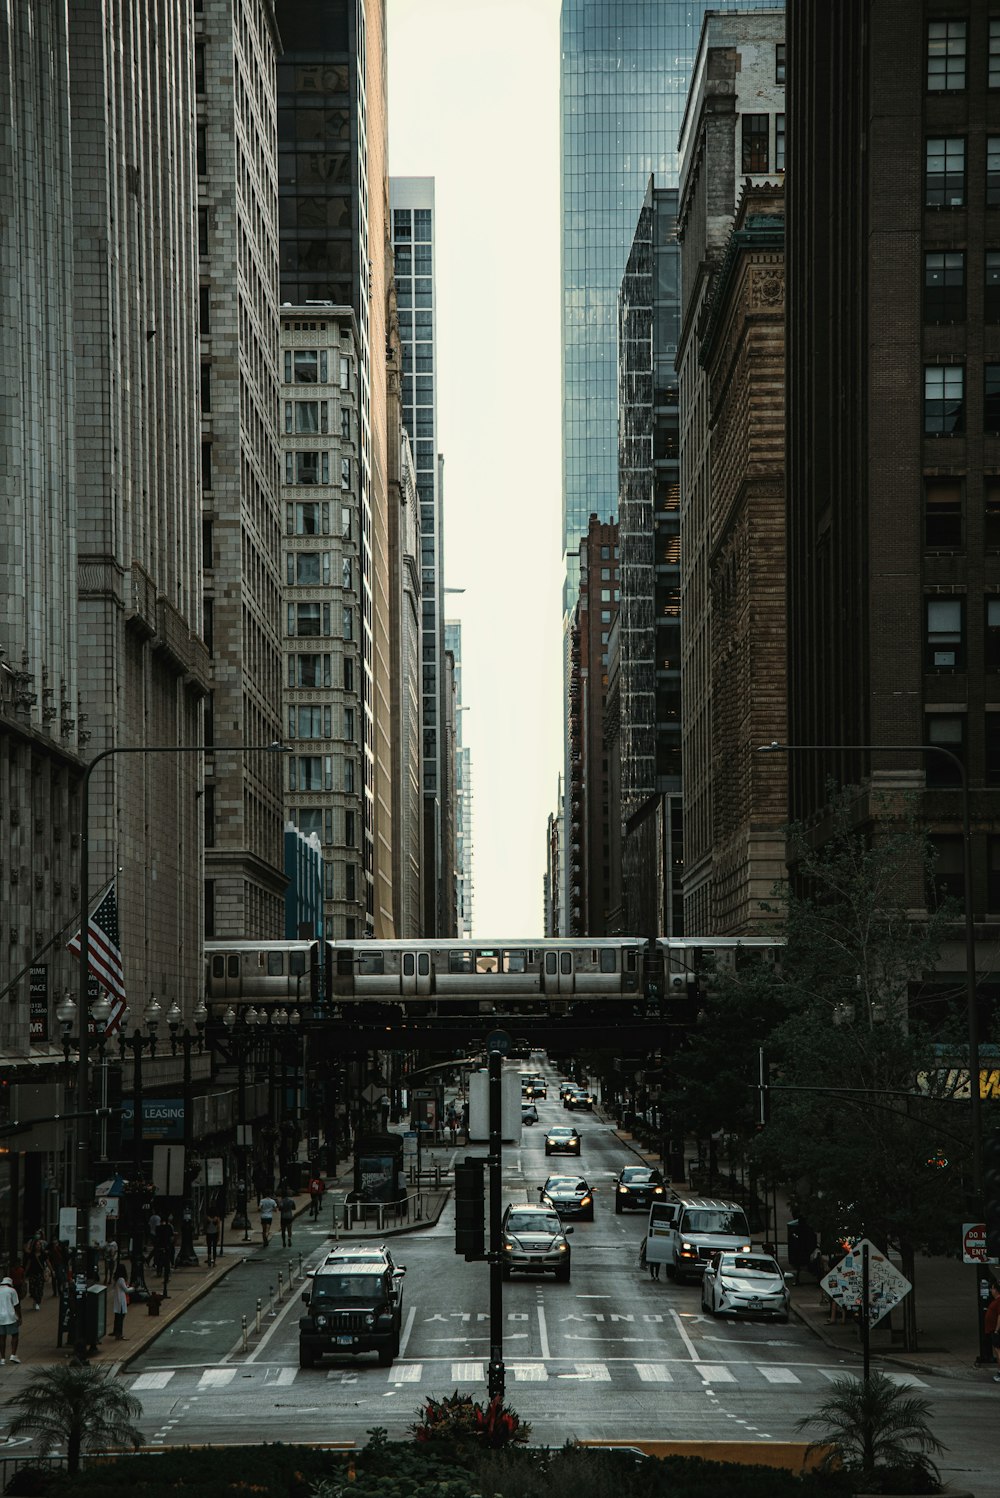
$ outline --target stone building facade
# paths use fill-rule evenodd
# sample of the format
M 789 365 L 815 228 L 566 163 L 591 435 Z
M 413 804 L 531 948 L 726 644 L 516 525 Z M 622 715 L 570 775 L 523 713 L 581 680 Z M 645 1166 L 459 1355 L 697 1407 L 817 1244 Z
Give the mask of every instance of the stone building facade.
M 787 708 L 784 441 L 784 194 L 782 186 L 745 187 L 727 248 L 717 275 L 701 340 L 701 358 L 708 381 L 711 454 L 709 590 L 710 594 L 713 866 L 711 934 L 732 936 L 758 933 L 765 918 L 761 906 L 785 875 L 786 765 L 757 751 L 762 743 L 786 738 Z

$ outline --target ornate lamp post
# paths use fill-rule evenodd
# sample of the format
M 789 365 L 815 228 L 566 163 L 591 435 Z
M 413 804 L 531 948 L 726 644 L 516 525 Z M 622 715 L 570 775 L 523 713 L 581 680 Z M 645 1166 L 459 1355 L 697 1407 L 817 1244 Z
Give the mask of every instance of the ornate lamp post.
M 237 1208 L 231 1224 L 233 1230 L 244 1230 L 244 1242 L 249 1241 L 248 1199 L 249 1195 L 249 1152 L 247 1140 L 246 1105 L 246 1068 L 250 1046 L 259 1016 L 255 1006 L 242 1011 L 242 1025 L 238 1024 L 237 1011 L 230 1005 L 222 1018 L 236 1050 L 238 1074 L 237 1154 L 239 1175 L 237 1185 Z
M 182 1036 L 177 1036 L 182 1019 L 182 1012 L 176 999 L 167 1014 L 172 1054 L 176 1056 L 179 1039 L 183 1052 L 183 1145 L 184 1151 L 183 1196 L 181 1220 L 181 1242 L 177 1263 L 179 1267 L 196 1267 L 199 1263 L 194 1246 L 194 1221 L 191 1197 L 195 1169 L 193 1159 L 193 1117 L 191 1061 L 192 1046 L 196 1037 L 199 1053 L 203 1050 L 203 1034 L 208 1015 L 207 1007 L 201 999 L 191 1014 L 198 1034 L 195 1038 L 186 1026 Z
M 141 1018 L 146 1032 L 137 1024 L 131 1037 L 127 1034 L 131 1010 L 124 1011 L 121 1024 L 120 1043 L 123 1060 L 126 1048 L 131 1049 L 133 1061 L 133 1093 L 132 1176 L 128 1193 L 131 1203 L 131 1218 L 129 1226 L 131 1237 L 130 1257 L 131 1261 L 130 1280 L 140 1301 L 148 1296 L 144 1273 L 145 1208 L 151 1199 L 152 1191 L 145 1181 L 143 1163 L 143 1123 L 142 1108 L 143 1086 L 142 1065 L 143 1049 L 148 1046 L 152 1060 L 155 1056 L 162 1009 L 155 995 L 151 995 Z

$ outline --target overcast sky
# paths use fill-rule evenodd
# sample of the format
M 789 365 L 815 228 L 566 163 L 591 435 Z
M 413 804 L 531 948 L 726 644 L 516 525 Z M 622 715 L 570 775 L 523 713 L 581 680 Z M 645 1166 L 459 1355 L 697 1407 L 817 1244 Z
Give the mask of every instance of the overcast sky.
M 390 175 L 435 177 L 439 448 L 445 458 L 445 583 L 466 593 L 446 595 L 446 614 L 463 625 L 463 738 L 472 751 L 474 931 L 481 938 L 541 935 L 546 816 L 555 809 L 562 750 L 559 296 L 559 0 L 388 0 Z

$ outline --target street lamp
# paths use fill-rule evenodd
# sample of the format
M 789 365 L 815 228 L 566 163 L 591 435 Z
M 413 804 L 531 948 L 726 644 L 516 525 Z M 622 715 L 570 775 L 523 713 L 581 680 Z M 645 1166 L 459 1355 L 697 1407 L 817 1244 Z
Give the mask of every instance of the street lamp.
M 222 1018 L 236 1049 L 238 1070 L 238 1098 L 237 1143 L 238 1161 L 237 1206 L 231 1225 L 233 1230 L 243 1229 L 245 1242 L 249 1240 L 248 1198 L 249 1194 L 249 1154 L 247 1142 L 246 1105 L 246 1066 L 248 1054 L 259 1016 L 255 1006 L 241 1011 L 242 1027 L 234 1007 L 230 1004 Z
M 291 753 L 284 745 L 276 741 L 266 745 L 162 746 L 117 746 L 100 751 L 85 767 L 81 785 L 80 814 L 80 888 L 78 1013 L 87 1014 L 90 964 L 89 831 L 89 805 L 91 776 L 98 765 L 104 760 L 117 755 L 129 755 L 229 753 L 245 754 L 254 752 Z M 77 1208 L 77 1240 L 83 1244 L 87 1277 L 93 1279 L 94 1265 L 89 1243 L 88 1216 L 94 1193 L 94 1183 L 91 1177 L 91 1125 L 88 1109 L 90 1094 L 90 1051 L 88 1027 L 81 1024 L 78 1054 L 78 1096 L 81 1115 L 77 1136 L 77 1166 L 74 1177 Z
M 194 1176 L 193 1156 L 193 1122 L 191 1050 L 196 1038 L 199 1052 L 203 1051 L 203 1035 L 208 1013 L 204 1000 L 200 1000 L 191 1013 L 197 1034 L 193 1037 L 188 1027 L 178 1038 L 178 1032 L 182 1019 L 181 1008 L 175 999 L 167 1015 L 172 1054 L 176 1056 L 179 1039 L 183 1052 L 183 1194 L 181 1221 L 181 1242 L 177 1263 L 179 1267 L 196 1267 L 199 1263 L 194 1246 L 194 1221 L 191 1198 L 191 1189 Z
M 143 1086 L 142 1063 L 143 1050 L 148 1046 L 151 1059 L 155 1058 L 162 1008 L 155 995 L 151 995 L 142 1015 L 142 1025 L 137 1021 L 133 1034 L 128 1037 L 128 1026 L 132 1018 L 131 1010 L 127 1009 L 121 1014 L 120 1045 L 123 1060 L 126 1048 L 132 1050 L 133 1066 L 132 1175 L 128 1197 L 130 1202 L 131 1264 L 130 1280 L 140 1300 L 149 1297 L 144 1274 L 144 1244 L 145 1222 L 144 1209 L 151 1194 L 145 1184 L 143 1170 Z
M 958 773 L 961 794 L 964 894 L 964 918 L 966 969 L 966 999 L 969 1059 L 970 1120 L 972 1140 L 973 1182 L 977 1213 L 983 1208 L 981 1083 L 976 995 L 977 979 L 972 881 L 971 826 L 968 780 L 964 763 L 953 751 L 936 744 L 903 745 L 839 744 L 804 745 L 786 744 L 776 741 L 758 747 L 757 752 L 786 754 L 827 752 L 902 753 L 938 754 L 950 762 Z M 992 1353 L 983 1328 L 982 1295 L 977 1292 L 980 1350 L 980 1362 L 991 1363 Z

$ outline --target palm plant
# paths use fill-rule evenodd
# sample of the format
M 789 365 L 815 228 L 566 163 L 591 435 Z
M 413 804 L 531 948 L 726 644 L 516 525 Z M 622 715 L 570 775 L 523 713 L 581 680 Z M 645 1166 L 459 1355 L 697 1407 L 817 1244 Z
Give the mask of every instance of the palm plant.
M 870 1474 L 886 1469 L 908 1469 L 940 1484 L 940 1475 L 930 1455 L 946 1450 L 929 1429 L 930 1402 L 891 1382 L 885 1375 L 877 1372 L 862 1380 L 846 1377 L 834 1382 L 829 1398 L 812 1414 L 796 1422 L 799 1430 L 818 1425 L 824 1428 L 822 1437 L 810 1444 L 810 1451 L 826 1447 L 822 1465 L 842 1464 L 845 1469 Z
M 45 1368 L 33 1377 L 9 1405 L 17 1413 L 9 1428 L 9 1436 L 29 1435 L 36 1438 L 39 1455 L 48 1455 L 55 1447 L 66 1443 L 69 1474 L 78 1473 L 82 1450 L 101 1450 L 128 1445 L 136 1449 L 144 1443 L 144 1437 L 132 1422 L 142 1414 L 142 1404 L 104 1371 L 75 1360 L 63 1365 Z

